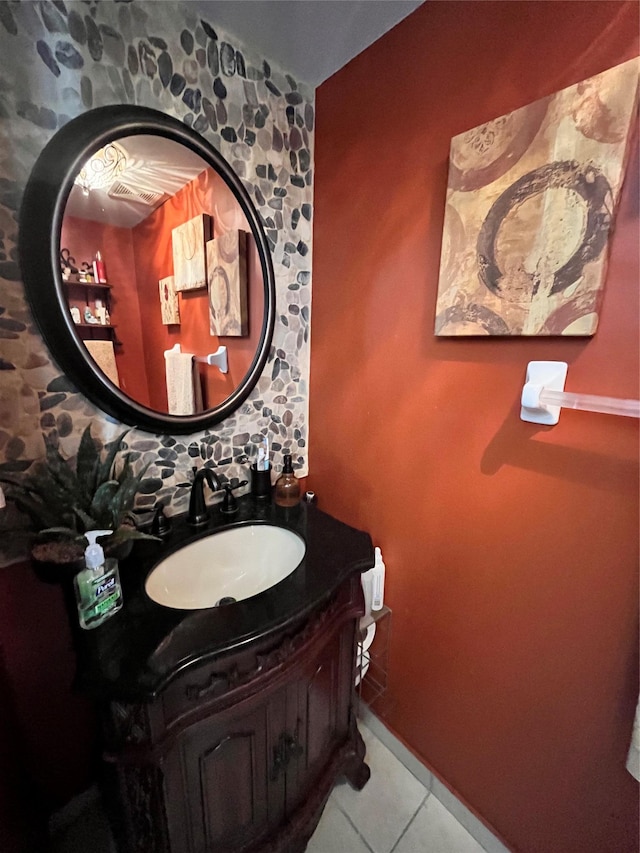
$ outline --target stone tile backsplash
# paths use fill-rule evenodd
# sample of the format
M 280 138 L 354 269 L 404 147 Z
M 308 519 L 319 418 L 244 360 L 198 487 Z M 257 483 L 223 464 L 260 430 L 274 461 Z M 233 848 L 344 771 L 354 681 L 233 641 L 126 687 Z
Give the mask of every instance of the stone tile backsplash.
M 291 452 L 299 474 L 307 473 L 307 441 L 314 115 L 313 91 L 221 32 L 213 20 L 203 20 L 189 4 L 135 0 L 119 2 L 44 0 L 37 2 L 0 2 L 0 349 L 0 471 L 25 471 L 33 460 L 43 456 L 45 439 L 58 444 L 63 454 L 73 456 L 85 425 L 91 421 L 95 437 L 106 443 L 122 429 L 81 395 L 59 370 L 38 333 L 25 300 L 17 254 L 18 214 L 22 193 L 33 164 L 49 138 L 71 118 L 94 107 L 117 103 L 141 104 L 170 114 L 201 133 L 232 164 L 262 217 L 272 251 L 277 293 L 276 325 L 269 360 L 253 392 L 233 416 L 202 433 L 190 436 L 153 435 L 133 430 L 127 440 L 139 464 L 151 461 L 149 489 L 139 500 L 141 507 L 162 499 L 172 513 L 185 509 L 187 489 L 179 488 L 193 465 L 211 464 L 230 479 L 245 479 L 247 467 L 239 462 L 258 434 L 269 434 L 277 467 L 284 451 Z M 24 554 L 24 536 L 2 535 L 0 563 L 6 565 Z M 0 532 L 16 522 L 13 512 L 0 513 Z

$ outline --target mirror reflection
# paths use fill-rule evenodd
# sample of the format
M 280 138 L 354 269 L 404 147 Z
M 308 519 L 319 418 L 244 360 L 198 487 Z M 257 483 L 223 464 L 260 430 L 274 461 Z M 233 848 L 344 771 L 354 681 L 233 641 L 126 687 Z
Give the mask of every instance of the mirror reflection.
M 232 191 L 220 175 L 190 149 L 162 136 L 144 134 L 120 138 L 92 156 L 77 176 L 65 208 L 60 237 L 60 266 L 64 292 L 77 333 L 98 368 L 125 394 L 139 404 L 160 413 L 191 415 L 220 405 L 241 384 L 256 355 L 264 316 L 264 286 L 259 254 L 248 222 Z

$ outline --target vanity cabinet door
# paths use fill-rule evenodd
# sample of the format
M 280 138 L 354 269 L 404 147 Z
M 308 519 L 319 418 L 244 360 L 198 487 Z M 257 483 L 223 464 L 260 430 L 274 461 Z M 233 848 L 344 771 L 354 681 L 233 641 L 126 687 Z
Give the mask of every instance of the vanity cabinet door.
M 266 701 L 247 703 L 247 709 L 235 707 L 230 714 L 220 714 L 187 727 L 178 738 L 177 749 L 173 751 L 173 761 L 179 765 L 183 783 L 176 790 L 166 792 L 170 812 L 169 821 L 172 851 L 188 851 L 192 853 L 224 853 L 241 850 L 252 841 L 266 834 L 280 822 L 283 816 L 284 780 L 274 769 L 274 760 L 278 753 L 280 736 L 285 726 L 286 695 L 281 690 Z M 176 796 L 180 802 L 170 802 Z
M 288 813 L 305 802 L 335 758 L 336 753 L 348 738 L 352 698 L 354 623 L 351 619 L 322 648 L 306 666 L 302 677 L 293 685 L 288 694 L 287 717 L 287 731 L 292 735 L 291 752 L 293 756 L 288 769 L 286 795 Z

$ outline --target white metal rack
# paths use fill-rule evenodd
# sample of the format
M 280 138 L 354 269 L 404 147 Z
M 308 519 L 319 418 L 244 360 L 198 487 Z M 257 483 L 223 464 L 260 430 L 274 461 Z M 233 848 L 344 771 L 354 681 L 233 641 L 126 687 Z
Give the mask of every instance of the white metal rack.
M 387 691 L 388 660 L 391 630 L 391 620 L 392 612 L 390 608 L 385 605 L 379 610 L 374 611 L 360 619 L 360 629 L 358 641 L 358 662 L 356 682 L 359 697 L 370 707 Z M 376 625 L 375 636 L 371 645 L 365 648 L 365 639 L 370 625 Z

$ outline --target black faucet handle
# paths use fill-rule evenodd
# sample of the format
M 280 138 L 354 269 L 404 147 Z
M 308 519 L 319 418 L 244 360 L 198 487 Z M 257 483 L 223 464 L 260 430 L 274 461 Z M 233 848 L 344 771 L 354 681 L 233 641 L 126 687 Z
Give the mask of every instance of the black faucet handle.
M 248 481 L 244 480 L 233 486 L 229 483 L 224 483 L 222 486 L 225 492 L 220 511 L 225 514 L 232 514 L 236 512 L 238 508 L 236 498 L 233 493 L 233 490 L 241 487 L 247 485 Z
M 167 536 L 170 533 L 171 527 L 170 521 L 164 513 L 164 503 L 160 501 L 156 505 L 153 519 L 151 527 L 151 531 L 152 535 L 163 537 Z
M 225 483 L 222 487 L 225 493 L 223 499 L 220 511 L 226 514 L 233 514 L 238 510 L 236 498 L 233 494 L 231 483 Z

